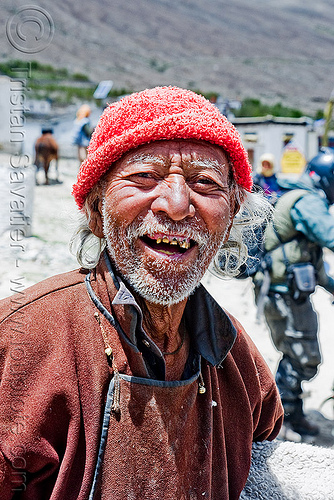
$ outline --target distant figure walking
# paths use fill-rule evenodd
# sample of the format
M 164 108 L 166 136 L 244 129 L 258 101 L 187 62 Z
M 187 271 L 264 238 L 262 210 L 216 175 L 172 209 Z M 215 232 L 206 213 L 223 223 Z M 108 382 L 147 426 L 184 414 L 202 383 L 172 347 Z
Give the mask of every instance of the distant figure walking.
M 91 108 L 86 103 L 79 108 L 76 115 L 76 119 L 74 123 L 74 127 L 73 144 L 77 145 L 78 151 L 78 157 L 80 164 L 86 159 L 87 153 L 87 149 L 90 139 L 92 132 L 89 117 L 91 113 Z
M 36 140 L 35 145 L 35 159 L 34 163 L 39 171 L 39 169 L 43 168 L 45 173 L 45 184 L 48 185 L 49 181 L 48 173 L 51 161 L 56 159 L 56 167 L 57 181 L 58 179 L 58 145 L 53 135 L 53 130 L 50 128 L 43 128 L 42 131 L 42 135 Z M 37 178 L 36 181 L 37 184 Z

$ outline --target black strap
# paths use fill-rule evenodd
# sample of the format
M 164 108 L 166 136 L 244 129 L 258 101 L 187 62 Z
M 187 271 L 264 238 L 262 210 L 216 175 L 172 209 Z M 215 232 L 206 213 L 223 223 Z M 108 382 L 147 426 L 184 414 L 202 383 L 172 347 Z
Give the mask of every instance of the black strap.
M 283 241 L 274 223 L 273 222 L 272 226 L 276 236 L 279 241 L 281 245 L 283 257 L 283 259 L 287 272 L 290 265 L 290 262 L 288 258 L 287 257 L 285 250 L 285 245 L 290 242 L 294 240 L 294 239 L 298 240 L 298 235 L 296 235 L 286 241 Z
M 88 500 L 94 500 L 95 495 L 97 491 L 98 482 L 100 474 L 104 456 L 106 445 L 111 414 L 114 396 L 114 377 L 110 381 L 108 390 L 106 403 L 104 411 L 102 427 L 98 455 L 94 475 L 93 481 Z
M 285 250 L 285 245 L 283 242 L 282 247 L 282 251 L 284 263 L 287 271 L 288 271 L 288 270 L 290 263 L 287 257 Z

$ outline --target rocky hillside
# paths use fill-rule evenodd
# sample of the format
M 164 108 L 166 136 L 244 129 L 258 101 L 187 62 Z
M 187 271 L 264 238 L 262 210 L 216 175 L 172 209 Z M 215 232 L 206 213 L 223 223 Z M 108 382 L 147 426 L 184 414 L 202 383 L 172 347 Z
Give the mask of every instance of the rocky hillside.
M 229 98 L 256 97 L 268 103 L 280 102 L 310 112 L 323 108 L 334 86 L 334 12 L 332 0 L 236 0 L 82 0 L 78 3 L 71 0 L 38 0 L 39 11 L 28 12 L 20 0 L 2 0 L 0 8 L 1 19 L 7 23 L 7 35 L 3 29 L 0 59 L 32 59 L 86 74 L 95 82 L 104 79 L 113 79 L 115 87 L 136 90 L 155 85 L 174 84 L 200 90 L 217 92 Z M 44 36 L 49 47 L 39 51 L 28 51 L 29 37 L 41 47 Z

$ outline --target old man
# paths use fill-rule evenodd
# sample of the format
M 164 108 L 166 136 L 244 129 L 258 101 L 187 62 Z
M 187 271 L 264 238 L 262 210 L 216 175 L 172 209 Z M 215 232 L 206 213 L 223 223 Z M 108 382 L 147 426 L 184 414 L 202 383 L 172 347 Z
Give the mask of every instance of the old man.
M 0 489 L 2 499 L 21 498 L 26 500 L 155 499 L 238 499 L 250 469 L 252 441 L 273 440 L 279 431 L 283 412 L 273 377 L 257 349 L 237 321 L 222 310 L 200 284 L 201 279 L 218 253 L 225 251 L 224 263 L 233 270 L 244 246 L 238 236 L 242 224 L 234 225 L 234 219 L 241 205 L 246 206 L 248 215 L 256 212 L 257 195 L 251 194 L 251 168 L 237 131 L 204 97 L 183 89 L 167 87 L 147 90 L 125 97 L 105 110 L 93 134 L 87 157 L 80 169 L 73 193 L 84 219 L 77 236 L 77 255 L 83 268 L 47 280 L 26 291 L 20 305 L 10 311 L 10 298 L 2 304 L 1 327 L 2 376 L 0 417 L 1 421 Z M 24 345 L 14 344 L 23 330 L 25 335 Z M 238 248 L 231 259 L 229 251 Z

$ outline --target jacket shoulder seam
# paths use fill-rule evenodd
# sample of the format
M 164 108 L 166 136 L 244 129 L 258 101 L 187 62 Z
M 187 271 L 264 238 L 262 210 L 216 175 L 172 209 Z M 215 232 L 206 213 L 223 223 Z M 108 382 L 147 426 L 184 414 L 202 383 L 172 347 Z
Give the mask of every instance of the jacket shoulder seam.
M 59 291 L 79 285 L 80 285 L 84 284 L 84 280 L 80 280 L 73 283 L 66 284 L 62 286 L 59 286 L 44 292 L 40 294 L 36 297 L 32 299 L 28 300 L 20 305 L 14 310 L 12 310 L 0 320 L 0 324 L 11 317 L 14 314 L 20 311 L 26 307 L 46 297 L 47 296 Z M 15 295 L 11 296 L 14 297 Z

